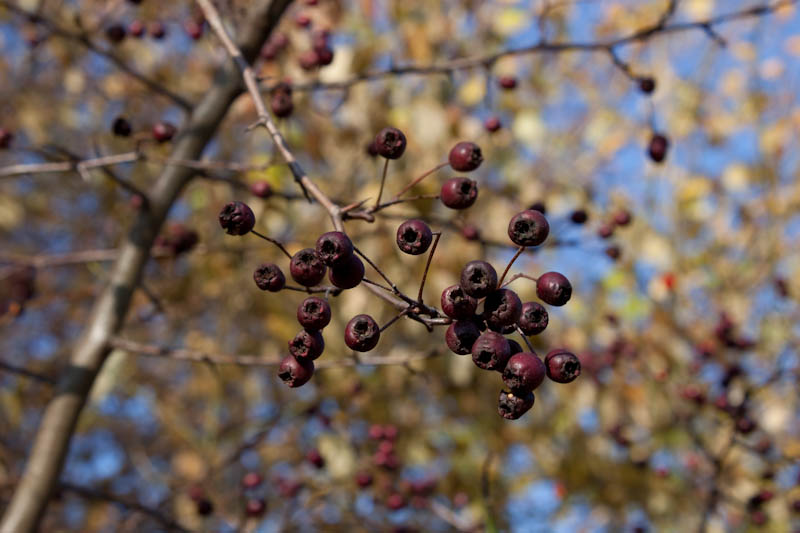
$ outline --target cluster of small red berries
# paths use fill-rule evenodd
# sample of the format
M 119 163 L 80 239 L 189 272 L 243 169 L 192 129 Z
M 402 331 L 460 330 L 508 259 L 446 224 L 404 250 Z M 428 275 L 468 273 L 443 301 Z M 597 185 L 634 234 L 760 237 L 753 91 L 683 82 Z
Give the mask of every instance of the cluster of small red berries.
M 303 70 L 309 71 L 331 64 L 334 58 L 334 51 L 330 43 L 330 32 L 324 28 L 312 30 L 313 24 L 313 18 L 310 11 L 303 10 L 296 13 L 293 19 L 295 26 L 300 29 L 310 31 L 310 47 L 300 52 L 296 57 L 297 63 Z M 262 48 L 260 55 L 265 61 L 275 61 L 290 45 L 290 38 L 285 32 L 275 31 Z M 317 5 L 316 1 L 306 2 L 307 7 L 313 7 Z
M 177 132 L 177 127 L 171 123 L 166 121 L 158 121 L 153 126 L 151 132 L 152 138 L 158 143 L 165 143 L 171 140 Z M 129 137 L 133 132 L 133 127 L 130 121 L 125 116 L 118 116 L 112 123 L 111 129 L 113 134 L 119 137 Z

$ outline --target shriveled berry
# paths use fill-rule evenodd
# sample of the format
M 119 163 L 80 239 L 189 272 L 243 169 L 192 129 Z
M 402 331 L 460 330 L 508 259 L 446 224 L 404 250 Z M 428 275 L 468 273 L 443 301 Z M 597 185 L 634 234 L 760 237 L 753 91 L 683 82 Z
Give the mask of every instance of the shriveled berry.
M 249 233 L 253 228 L 255 224 L 255 215 L 248 205 L 238 201 L 226 204 L 221 211 L 218 218 L 221 226 L 229 235 L 236 235 L 240 236 Z
M 569 383 L 578 377 L 581 372 L 581 366 L 580 361 L 576 355 L 564 349 L 554 349 L 547 354 L 544 362 L 546 369 L 547 376 L 552 380 L 559 383 Z
M 270 91 L 270 107 L 273 113 L 276 117 L 283 118 L 290 116 L 292 113 L 294 108 L 292 96 L 292 88 L 287 82 L 278 82 Z
M 272 263 L 265 263 L 258 267 L 254 272 L 254 280 L 259 289 L 271 292 L 277 292 L 285 287 L 285 276 L 279 267 Z
M 314 371 L 314 365 L 312 360 L 307 358 L 298 359 L 289 354 L 281 363 L 278 370 L 278 376 L 283 382 L 291 388 L 300 387 L 309 381 L 313 375 Z
M 460 278 L 460 285 L 466 294 L 476 299 L 483 298 L 496 289 L 498 281 L 497 274 L 491 264 L 481 260 L 470 261 L 463 269 Z
M 648 153 L 650 157 L 654 162 L 659 163 L 663 162 L 667 154 L 669 146 L 669 141 L 667 137 L 662 134 L 654 133 L 648 145 Z
M 297 334 L 288 344 L 290 354 L 299 360 L 302 359 L 315 360 L 323 353 L 325 345 L 323 337 L 319 331 L 311 331 L 304 329 Z
M 471 350 L 473 361 L 478 367 L 487 370 L 496 370 L 502 372 L 510 356 L 510 347 L 504 336 L 494 331 L 486 331 L 480 335 L 473 345 Z
M 537 302 L 526 302 L 522 305 L 522 309 L 518 324 L 525 335 L 537 335 L 547 328 L 549 321 L 549 316 L 545 308 Z
M 522 302 L 514 291 L 507 289 L 499 289 L 489 294 L 485 299 L 483 316 L 486 321 L 489 328 L 496 329 L 515 324 L 519 320 L 522 309 Z
M 465 209 L 470 207 L 475 203 L 478 194 L 478 190 L 476 181 L 461 177 L 457 177 L 446 180 L 441 189 L 440 196 L 441 202 L 447 207 L 454 209 Z
M 160 143 L 164 143 L 167 142 L 173 138 L 177 131 L 177 128 L 173 124 L 164 121 L 160 121 L 155 124 L 152 129 L 152 134 L 155 140 Z
M 503 380 L 505 384 L 515 392 L 526 391 L 532 391 L 538 387 L 544 379 L 546 374 L 545 365 L 536 354 L 529 352 L 522 352 L 511 356 L 503 372 Z
M 650 77 L 643 77 L 639 79 L 639 88 L 643 93 L 647 94 L 651 94 L 655 90 L 656 86 L 656 82 L 654 78 Z
M 156 238 L 154 245 L 164 250 L 168 251 L 175 256 L 188 252 L 195 247 L 199 240 L 198 233 L 194 230 L 181 223 L 171 223 L 165 228 L 164 232 Z
M 307 248 L 295 253 L 290 262 L 290 274 L 295 281 L 303 286 L 310 287 L 319 284 L 324 277 L 327 269 L 318 256 L 315 250 L 311 248 Z
M 123 41 L 126 35 L 126 30 L 122 25 L 118 24 L 110 25 L 106 30 L 106 36 L 110 42 L 115 44 L 119 43 Z
M 457 320 L 469 318 L 474 314 L 477 307 L 477 300 L 466 294 L 460 285 L 452 285 L 443 291 L 441 297 L 441 304 L 443 312 L 449 317 Z
M 259 473 L 255 472 L 249 472 L 243 476 L 242 481 L 242 486 L 247 489 L 252 489 L 258 487 L 263 481 L 263 477 Z
M 366 352 L 372 350 L 378 343 L 380 336 L 380 329 L 377 323 L 371 316 L 365 314 L 361 314 L 352 318 L 346 326 L 344 336 L 346 345 L 353 350 L 361 352 Z
M 570 214 L 570 219 L 574 224 L 581 225 L 587 222 L 588 218 L 588 213 L 583 209 L 577 209 Z
M 483 157 L 479 146 L 471 142 L 458 142 L 451 150 L 449 154 L 449 162 L 451 167 L 456 171 L 467 172 L 477 169 L 483 161 Z
M 509 90 L 516 88 L 517 84 L 517 79 L 512 76 L 505 75 L 498 78 L 498 84 L 502 89 Z
M 114 121 L 112 125 L 112 131 L 114 135 L 122 137 L 127 137 L 131 135 L 132 131 L 132 127 L 129 121 L 125 117 L 119 116 Z
M 502 390 L 499 395 L 498 410 L 499 414 L 505 419 L 514 420 L 518 419 L 533 407 L 535 399 L 533 392 L 523 392 L 517 393 L 513 391 L 508 391 Z
M 388 159 L 398 159 L 403 155 L 407 143 L 405 135 L 399 129 L 392 127 L 386 127 L 379 132 L 375 139 L 375 144 L 378 154 Z
M 325 66 L 329 65 L 333 62 L 334 54 L 334 50 L 328 45 L 319 48 L 315 48 L 314 52 L 317 54 L 318 62 L 319 66 Z
M 257 197 L 265 199 L 270 197 L 273 193 L 272 187 L 269 182 L 264 180 L 260 180 L 250 184 L 249 189 L 252 194 Z
M 311 296 L 302 301 L 297 310 L 297 321 L 306 329 L 320 331 L 329 324 L 331 319 L 331 309 L 329 304 L 326 300 L 313 296 Z
M 362 261 L 354 254 L 347 259 L 330 268 L 329 277 L 330 283 L 341 289 L 350 289 L 355 287 L 360 284 L 364 277 L 365 269 Z
M 520 246 L 536 246 L 545 241 L 549 233 L 549 224 L 546 218 L 541 212 L 534 210 L 525 210 L 513 216 L 510 221 L 508 227 L 508 234 L 511 240 L 516 244 Z
M 259 517 L 263 515 L 266 510 L 266 504 L 264 499 L 260 498 L 251 498 L 246 501 L 245 510 L 246 514 L 251 517 Z
M 541 275 L 538 279 L 536 287 L 538 297 L 545 302 L 551 305 L 558 306 L 564 306 L 569 300 L 572 293 L 572 288 L 568 278 L 557 272 L 548 272 Z
M 471 320 L 457 320 L 449 325 L 445 335 L 446 344 L 450 350 L 459 355 L 465 355 L 471 353 L 473 345 L 480 335 L 480 332 L 476 324 Z
M 484 123 L 484 127 L 488 132 L 493 133 L 501 129 L 502 124 L 499 118 L 495 116 L 490 116 L 492 117 L 487 118 Z
M 412 255 L 419 255 L 425 253 L 428 249 L 432 242 L 433 236 L 430 228 L 424 221 L 417 219 L 412 219 L 402 223 L 398 228 L 396 236 L 396 243 L 402 252 Z
M 316 243 L 316 250 L 317 254 L 324 264 L 328 266 L 332 266 L 341 263 L 350 259 L 354 252 L 354 248 L 351 240 L 345 233 L 338 231 L 332 231 L 323 234 L 318 239 Z

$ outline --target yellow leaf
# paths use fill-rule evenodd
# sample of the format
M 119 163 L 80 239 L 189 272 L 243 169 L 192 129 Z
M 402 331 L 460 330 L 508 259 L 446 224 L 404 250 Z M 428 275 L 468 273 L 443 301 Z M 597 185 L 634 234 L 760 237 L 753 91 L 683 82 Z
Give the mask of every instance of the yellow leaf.
M 484 77 L 479 75 L 474 75 L 465 83 L 460 87 L 459 94 L 459 98 L 464 104 L 469 106 L 477 104 L 484 98 L 486 91 L 486 81 Z

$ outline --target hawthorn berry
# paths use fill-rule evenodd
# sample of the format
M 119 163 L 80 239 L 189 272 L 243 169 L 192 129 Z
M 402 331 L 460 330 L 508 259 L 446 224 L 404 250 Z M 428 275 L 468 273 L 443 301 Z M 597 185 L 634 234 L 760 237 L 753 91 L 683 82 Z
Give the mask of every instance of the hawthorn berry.
M 510 356 L 510 346 L 504 336 L 494 331 L 486 331 L 480 335 L 473 345 L 471 350 L 473 361 L 478 367 L 487 370 L 496 370 L 502 372 Z
M 290 274 L 293 279 L 302 286 L 310 287 L 319 284 L 324 277 L 327 269 L 320 259 L 315 250 L 311 248 L 307 248 L 295 253 L 290 262 Z
M 533 407 L 535 399 L 533 392 L 527 391 L 522 391 L 518 392 L 501 390 L 499 397 L 498 408 L 498 412 L 504 419 L 514 420 L 518 419 Z
M 316 360 L 323 352 L 325 346 L 323 337 L 319 331 L 311 331 L 304 329 L 299 332 L 288 344 L 290 354 L 299 360 L 301 359 Z
M 520 344 L 516 341 L 512 339 L 506 339 L 509 344 L 509 350 L 510 356 L 523 352 L 523 349 Z
M 111 43 L 117 44 L 123 41 L 126 35 L 126 30 L 122 25 L 118 24 L 110 25 L 106 30 L 106 36 Z
M 225 205 L 221 211 L 218 218 L 221 226 L 229 235 L 236 235 L 240 236 L 249 233 L 253 228 L 255 224 L 255 216 L 250 207 L 242 202 L 235 201 Z
M 297 319 L 301 326 L 308 330 L 321 330 L 329 324 L 331 319 L 331 309 L 329 304 L 326 300 L 313 296 L 311 296 L 302 301 L 297 310 Z
M 532 391 L 538 387 L 544 379 L 546 374 L 545 365 L 535 353 L 527 352 L 522 352 L 512 355 L 509 359 L 505 367 L 502 378 L 504 383 L 513 391 Z
M 12 132 L 4 128 L 0 128 L 0 149 L 4 149 L 9 147 L 12 140 L 14 136 Z
M 577 209 L 570 214 L 570 219 L 574 224 L 581 225 L 587 222 L 588 218 L 588 213 L 583 209 Z
M 366 143 L 365 147 L 365 151 L 369 157 L 375 157 L 379 155 L 377 145 L 375 139 L 372 140 Z
M 557 272 L 548 272 L 539 276 L 536 286 L 537 295 L 540 299 L 549 304 L 555 306 L 564 306 L 569 300 L 572 293 L 572 288 L 568 278 Z
M 460 285 L 466 294 L 475 298 L 481 298 L 489 295 L 497 286 L 498 280 L 496 271 L 490 263 L 480 260 L 475 260 L 466 264 L 462 271 L 460 279 Z
M 487 118 L 484 123 L 484 127 L 488 132 L 493 133 L 501 129 L 502 124 L 499 118 L 495 116 L 490 116 L 492 117 Z
M 478 168 L 484 160 L 479 146 L 471 142 L 458 142 L 451 150 L 449 154 L 449 163 L 452 168 L 457 171 L 466 172 L 472 171 Z
M 398 510 L 406 506 L 406 501 L 404 497 L 399 493 L 391 493 L 386 499 L 386 506 L 391 510 Z
M 468 224 L 462 227 L 461 232 L 462 236 L 467 240 L 471 241 L 480 240 L 480 232 L 476 226 Z
M 272 263 L 264 263 L 254 271 L 254 280 L 259 289 L 271 292 L 277 292 L 281 290 L 285 287 L 285 276 L 279 267 Z
M 477 300 L 466 294 L 463 290 L 460 285 L 452 285 L 443 291 L 441 297 L 441 304 L 443 312 L 449 317 L 457 320 L 469 318 L 474 314 L 477 307 Z
M 656 86 L 656 82 L 654 78 L 650 77 L 643 77 L 639 79 L 639 88 L 643 93 L 647 94 L 651 94 L 655 90 Z
M 564 349 L 554 349 L 547 354 L 544 362 L 546 369 L 547 376 L 553 381 L 560 383 L 570 383 L 580 375 L 581 371 L 581 366 L 580 361 L 576 355 Z
M 154 125 L 152 130 L 152 134 L 155 140 L 159 143 L 164 143 L 169 141 L 173 138 L 177 131 L 177 128 L 172 124 L 168 122 L 160 121 Z
M 144 35 L 145 31 L 145 26 L 143 22 L 139 20 L 133 20 L 128 26 L 128 32 L 131 36 L 136 38 L 140 38 Z
M 659 163 L 663 162 L 667 154 L 669 146 L 669 141 L 667 137 L 662 134 L 654 133 L 648 145 L 648 153 L 650 157 L 654 162 Z
M 520 317 L 518 321 L 518 325 L 525 335 L 537 335 L 547 328 L 549 321 L 549 316 L 544 306 L 536 302 L 525 302 L 522 306 Z
M 351 240 L 345 233 L 338 231 L 332 231 L 323 234 L 318 239 L 316 243 L 316 253 L 324 264 L 328 266 L 334 266 L 350 259 L 354 252 L 354 248 Z
M 157 21 L 150 24 L 149 29 L 150 36 L 157 40 L 161 40 L 165 37 L 167 32 L 166 27 L 162 22 Z
M 243 476 L 242 481 L 242 486 L 247 489 L 252 489 L 258 487 L 263 481 L 263 477 L 256 472 L 249 472 Z
M 505 75 L 498 78 L 498 84 L 502 89 L 509 90 L 516 88 L 517 84 L 517 79 L 512 76 Z
M 487 296 L 484 302 L 484 309 L 483 316 L 489 328 L 494 330 L 507 326 L 515 324 L 520 318 L 522 309 L 522 303 L 518 296 L 514 291 L 507 289 L 498 289 Z
M 412 255 L 419 255 L 425 253 L 428 249 L 432 242 L 433 236 L 430 228 L 424 221 L 417 219 L 412 219 L 402 223 L 397 229 L 396 240 L 398 247 L 405 253 Z
M 388 159 L 398 159 L 403 155 L 407 143 L 406 138 L 402 131 L 393 127 L 385 127 L 375 137 L 375 144 L 378 154 Z
M 270 106 L 271 110 L 276 117 L 283 118 L 290 116 L 292 113 L 294 108 L 292 96 L 292 88 L 287 82 L 278 82 L 270 91 Z
M 300 12 L 295 17 L 295 22 L 297 26 L 302 28 L 306 28 L 310 26 L 312 21 L 310 16 L 306 13 Z
M 119 116 L 114 121 L 112 124 L 112 131 L 114 135 L 122 137 L 127 137 L 131 135 L 132 131 L 132 127 L 129 121 L 125 117 Z
M 329 281 L 335 286 L 341 289 L 350 289 L 355 287 L 360 284 L 364 276 L 365 268 L 362 261 L 354 253 L 345 260 L 331 267 L 329 271 Z
M 372 350 L 378 343 L 380 336 L 380 329 L 377 323 L 371 316 L 364 314 L 359 314 L 352 318 L 346 326 L 344 337 L 346 345 L 353 350 L 361 352 L 366 352 Z
M 319 66 L 325 66 L 329 65 L 333 62 L 334 54 L 333 50 L 330 46 L 326 45 L 323 47 L 321 47 L 314 50 L 317 56 Z
M 471 353 L 474 344 L 481 334 L 476 324 L 471 320 L 456 320 L 449 325 L 445 335 L 446 344 L 450 350 L 459 355 L 465 355 Z
M 177 256 L 183 253 L 188 252 L 198 243 L 199 237 L 197 232 L 180 223 L 172 223 L 166 227 L 165 231 L 157 237 L 154 245 L 170 252 L 173 256 Z
M 617 246 L 608 246 L 604 251 L 607 257 L 614 261 L 618 260 L 621 255 L 621 249 Z
M 298 62 L 301 68 L 308 71 L 313 69 L 319 66 L 319 57 L 316 51 L 312 50 L 307 50 L 300 54 L 298 58 Z
M 249 186 L 250 193 L 257 197 L 265 199 L 270 197 L 273 193 L 272 187 L 270 183 L 264 180 L 260 180 L 253 183 Z
M 285 384 L 291 388 L 300 387 L 309 381 L 313 375 L 314 371 L 314 365 L 312 360 L 307 358 L 297 359 L 293 355 L 289 355 L 284 358 L 279 367 L 278 372 L 278 376 Z
M 603 224 L 597 229 L 597 234 L 600 238 L 604 239 L 608 239 L 613 235 L 615 227 L 611 224 Z
M 620 210 L 614 213 L 613 218 L 614 223 L 619 226 L 626 226 L 630 223 L 632 219 L 632 215 L 628 210 L 624 209 L 620 209 Z
M 549 233 L 549 224 L 546 218 L 541 212 L 529 209 L 521 212 L 513 216 L 510 221 L 508 227 L 508 234 L 510 239 L 516 244 L 520 246 L 536 246 L 545 241 Z
M 469 208 L 475 203 L 478 194 L 478 190 L 476 181 L 461 177 L 457 177 L 446 180 L 442 187 L 440 193 L 440 200 L 446 207 L 459 210 Z
M 187 20 L 183 26 L 184 30 L 190 38 L 194 40 L 198 40 L 202 37 L 203 31 L 203 25 L 193 20 Z
M 373 477 L 371 473 L 365 471 L 361 471 L 356 473 L 355 479 L 356 483 L 359 487 L 364 488 L 370 486 L 373 482 Z
M 260 498 L 251 498 L 246 501 L 245 510 L 246 514 L 251 517 L 259 517 L 263 515 L 266 510 L 266 504 L 264 499 Z

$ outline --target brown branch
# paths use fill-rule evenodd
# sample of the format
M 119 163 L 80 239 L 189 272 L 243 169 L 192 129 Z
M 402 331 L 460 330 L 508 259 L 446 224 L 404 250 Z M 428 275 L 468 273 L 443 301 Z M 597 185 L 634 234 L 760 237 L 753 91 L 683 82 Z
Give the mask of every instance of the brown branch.
M 54 378 L 44 375 L 0 360 L 0 371 L 1 371 L 17 375 L 47 385 L 55 385 L 56 381 Z

